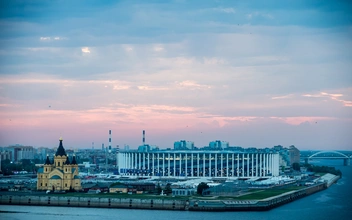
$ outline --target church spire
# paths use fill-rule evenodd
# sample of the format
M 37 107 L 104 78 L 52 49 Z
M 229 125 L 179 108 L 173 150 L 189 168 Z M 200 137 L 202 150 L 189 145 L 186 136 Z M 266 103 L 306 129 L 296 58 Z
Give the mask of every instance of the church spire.
M 50 158 L 49 160 L 49 155 L 47 155 L 46 160 L 44 164 L 45 165 L 51 165 Z
M 70 165 L 70 161 L 68 155 L 65 163 L 65 165 Z
M 60 141 L 59 146 L 57 149 L 55 156 L 67 156 L 67 155 L 63 146 L 62 142 L 63 140 L 61 136 L 59 140 Z
M 74 154 L 72 160 L 71 164 L 73 165 L 77 165 L 76 159 Z

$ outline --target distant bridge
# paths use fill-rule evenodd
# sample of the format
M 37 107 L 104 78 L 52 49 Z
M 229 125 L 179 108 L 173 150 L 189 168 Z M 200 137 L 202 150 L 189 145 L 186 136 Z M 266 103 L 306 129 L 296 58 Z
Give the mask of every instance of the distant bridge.
M 316 159 L 343 159 L 343 163 L 345 166 L 349 166 L 350 165 L 350 161 L 352 157 L 352 155 L 349 156 L 337 151 L 319 151 L 307 157 L 301 157 L 305 159 L 305 163 L 308 163 L 309 160 Z M 318 155 L 322 155 L 322 154 L 325 156 L 319 156 L 318 158 Z M 325 155 L 328 154 L 332 154 L 328 156 Z M 340 156 L 335 156 L 337 155 L 335 154 L 339 155 Z M 333 155 L 334 153 L 335 155 Z

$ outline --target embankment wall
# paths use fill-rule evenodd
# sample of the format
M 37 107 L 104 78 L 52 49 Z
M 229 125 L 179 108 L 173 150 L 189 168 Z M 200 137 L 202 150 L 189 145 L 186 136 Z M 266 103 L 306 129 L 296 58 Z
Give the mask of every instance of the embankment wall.
M 110 208 L 141 209 L 164 210 L 178 210 L 201 211 L 265 211 L 296 200 L 303 197 L 307 196 L 325 189 L 328 187 L 328 183 L 322 183 L 299 190 L 290 192 L 276 196 L 261 200 L 250 200 L 246 201 L 236 200 L 192 200 L 149 199 L 127 198 L 111 198 L 89 197 L 75 197 L 51 195 L 34 196 L 34 195 L 0 195 L 0 204 L 5 205 L 24 205 L 47 206 L 81 207 Z M 337 181 L 338 178 L 334 180 Z

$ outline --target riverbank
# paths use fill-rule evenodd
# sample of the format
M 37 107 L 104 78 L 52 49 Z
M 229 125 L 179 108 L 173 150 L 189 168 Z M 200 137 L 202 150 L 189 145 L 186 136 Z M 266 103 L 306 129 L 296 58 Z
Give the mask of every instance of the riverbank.
M 144 209 L 159 210 L 178 210 L 201 211 L 266 211 L 301 198 L 323 190 L 330 186 L 333 182 L 337 182 L 338 178 L 331 178 L 329 182 L 321 183 L 298 190 L 295 190 L 260 200 L 249 200 L 227 199 L 218 200 L 204 199 L 190 199 L 184 198 L 180 199 L 172 198 L 128 198 L 127 196 L 123 198 L 105 197 L 99 197 L 99 195 L 92 197 L 69 196 L 52 194 L 46 195 L 0 195 L 0 205 L 20 205 L 43 206 L 85 207 L 104 208 Z

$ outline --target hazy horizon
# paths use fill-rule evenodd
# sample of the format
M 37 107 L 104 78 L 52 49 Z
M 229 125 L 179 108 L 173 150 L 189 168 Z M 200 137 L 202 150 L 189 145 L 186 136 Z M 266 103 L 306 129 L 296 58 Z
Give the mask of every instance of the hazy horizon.
M 93 142 L 98 150 L 103 142 L 108 147 L 108 131 L 112 129 L 112 146 L 128 144 L 133 150 L 142 143 L 142 130 L 146 130 L 146 144 L 158 145 L 162 149 L 173 147 L 174 141 L 184 140 L 193 141 L 197 147 L 207 146 L 210 141 L 219 140 L 227 141 L 233 146 L 265 148 L 280 145 L 287 147 L 293 145 L 302 150 L 352 150 L 352 2 L 295 1 L 287 3 L 272 0 L 247 2 L 221 1 L 103 1 L 15 1 L 1 1 L 0 30 L 0 147 L 15 144 L 58 147 L 59 137 L 63 137 L 65 146 L 76 148 L 91 148 Z

